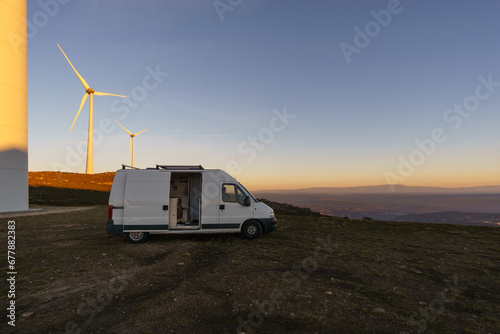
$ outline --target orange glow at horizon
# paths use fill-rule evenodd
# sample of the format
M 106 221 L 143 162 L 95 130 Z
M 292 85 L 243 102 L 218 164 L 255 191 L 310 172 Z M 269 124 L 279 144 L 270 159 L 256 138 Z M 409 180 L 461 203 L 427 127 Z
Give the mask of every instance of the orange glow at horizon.
M 260 173 L 237 178 L 245 187 L 252 191 L 275 190 L 286 190 L 310 188 L 321 187 L 347 187 L 370 186 L 384 185 L 389 183 L 382 177 L 372 177 L 347 175 L 343 176 L 337 176 L 316 174 L 306 175 L 287 175 L 283 173 L 278 175 L 270 173 L 266 175 Z M 409 186 L 425 186 L 450 188 L 469 187 L 493 185 L 500 185 L 500 176 L 498 171 L 489 170 L 491 171 L 473 172 L 466 172 L 468 171 L 456 172 L 424 173 L 407 178 L 404 182 L 398 184 Z

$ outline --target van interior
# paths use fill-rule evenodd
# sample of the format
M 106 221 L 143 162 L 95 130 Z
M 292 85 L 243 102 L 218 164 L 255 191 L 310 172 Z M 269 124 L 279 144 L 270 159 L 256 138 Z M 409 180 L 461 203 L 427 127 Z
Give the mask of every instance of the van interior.
M 172 172 L 171 177 L 170 191 L 169 208 L 169 229 L 199 229 L 201 225 L 200 219 L 201 215 L 202 174 L 193 172 Z

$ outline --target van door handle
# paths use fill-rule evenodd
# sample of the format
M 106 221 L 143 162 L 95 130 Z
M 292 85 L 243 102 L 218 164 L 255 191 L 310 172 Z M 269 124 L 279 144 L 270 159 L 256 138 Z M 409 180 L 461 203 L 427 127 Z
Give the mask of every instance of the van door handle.
M 225 205 L 220 205 L 220 210 L 225 210 Z
M 168 211 L 168 205 L 163 205 L 163 209 L 164 211 Z

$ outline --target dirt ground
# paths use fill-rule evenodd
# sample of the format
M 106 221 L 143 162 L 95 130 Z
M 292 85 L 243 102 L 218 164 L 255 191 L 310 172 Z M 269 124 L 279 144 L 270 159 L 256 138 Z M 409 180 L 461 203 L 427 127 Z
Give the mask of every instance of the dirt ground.
M 18 217 L 35 216 L 50 214 L 67 212 L 82 211 L 89 210 L 95 208 L 92 206 L 71 207 L 63 206 L 50 206 L 34 205 L 30 205 L 30 211 L 26 212 L 0 213 L 0 218 L 8 218 L 10 219 Z
M 2 324 L 5 332 L 22 333 L 253 333 L 499 333 L 500 230 L 495 228 L 402 223 L 354 221 L 288 216 L 279 217 L 279 230 L 249 242 L 238 235 L 175 236 L 155 235 L 145 244 L 133 245 L 120 236 L 105 236 L 106 206 L 99 206 L 87 211 L 67 212 L 16 218 L 16 257 L 17 269 L 16 294 L 17 316 L 15 331 Z M 7 240 L 6 220 L 2 218 L 0 240 Z M 4 282 L 0 303 L 6 306 L 8 287 Z
M 237 234 L 186 236 L 153 235 L 145 244 L 130 244 L 121 236 L 107 236 L 105 232 L 106 205 L 98 205 L 83 211 L 55 212 L 42 215 L 0 218 L 0 245 L 6 245 L 8 221 L 15 221 L 16 250 L 16 327 L 7 326 L 6 310 L 0 328 L 4 333 L 400 333 L 500 333 L 500 228 L 483 227 L 341 219 L 313 216 L 285 205 L 278 216 L 278 230 L 250 242 Z M 5 311 L 10 286 L 2 279 L 0 302 Z M 7 250 L 3 247 L 0 267 L 5 274 L 9 271 L 6 256 Z M 61 189 L 46 187 L 50 201 L 56 200 Z M 64 200 L 78 205 L 80 196 Z M 91 190 L 85 190 L 85 194 L 96 194 Z

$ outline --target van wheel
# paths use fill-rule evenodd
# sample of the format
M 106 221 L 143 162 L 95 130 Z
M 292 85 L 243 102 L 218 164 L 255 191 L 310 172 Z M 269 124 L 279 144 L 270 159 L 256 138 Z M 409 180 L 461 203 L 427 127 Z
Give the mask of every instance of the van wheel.
M 251 240 L 260 237 L 262 233 L 262 228 L 260 224 L 256 221 L 252 220 L 245 222 L 242 228 L 242 233 L 245 238 L 249 240 Z
M 129 232 L 127 233 L 126 234 L 127 240 L 131 243 L 140 243 L 144 242 L 148 239 L 149 233 L 147 232 Z

